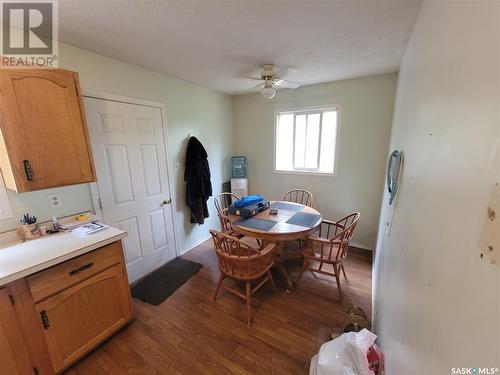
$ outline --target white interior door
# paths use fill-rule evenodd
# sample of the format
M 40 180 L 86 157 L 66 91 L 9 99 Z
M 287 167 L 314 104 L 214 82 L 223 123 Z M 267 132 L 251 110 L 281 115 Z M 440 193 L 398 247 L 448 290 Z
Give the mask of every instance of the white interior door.
M 175 257 L 174 231 L 170 193 L 168 181 L 166 148 L 161 110 L 158 108 L 87 97 L 84 100 L 97 176 L 97 184 L 105 223 L 118 227 L 128 232 L 128 237 L 123 241 L 129 280 L 135 281 Z

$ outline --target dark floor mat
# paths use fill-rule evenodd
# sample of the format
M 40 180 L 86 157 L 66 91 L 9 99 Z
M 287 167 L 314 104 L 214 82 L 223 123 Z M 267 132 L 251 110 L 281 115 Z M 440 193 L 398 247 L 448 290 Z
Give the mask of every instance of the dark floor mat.
M 144 278 L 131 288 L 132 297 L 136 298 L 155 306 L 159 305 L 202 268 L 202 264 L 194 262 L 177 257 L 176 258 Z

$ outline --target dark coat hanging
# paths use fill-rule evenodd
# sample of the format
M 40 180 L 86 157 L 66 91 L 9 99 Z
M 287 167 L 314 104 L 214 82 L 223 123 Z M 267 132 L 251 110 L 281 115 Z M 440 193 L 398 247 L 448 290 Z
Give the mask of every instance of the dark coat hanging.
M 207 202 L 208 198 L 212 195 L 211 175 L 206 150 L 196 137 L 190 137 L 188 144 L 186 155 L 184 180 L 186 181 L 186 203 L 191 211 L 190 223 L 194 223 L 203 224 L 205 218 L 209 217 Z

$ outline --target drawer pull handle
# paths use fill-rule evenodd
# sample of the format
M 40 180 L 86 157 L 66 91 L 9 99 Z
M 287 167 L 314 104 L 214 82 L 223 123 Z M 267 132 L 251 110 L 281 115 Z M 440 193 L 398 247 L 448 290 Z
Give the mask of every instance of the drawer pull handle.
M 43 327 L 46 331 L 50 326 L 49 321 L 46 311 L 46 310 L 42 310 L 40 313 L 40 315 Z
M 28 181 L 32 181 L 33 179 L 33 174 L 32 169 L 30 165 L 29 160 L 23 160 L 23 164 L 26 177 L 26 178 Z
M 87 269 L 91 268 L 94 264 L 91 262 L 84 265 L 69 272 L 69 275 L 73 276 L 74 275 L 79 274 L 81 272 L 85 271 Z

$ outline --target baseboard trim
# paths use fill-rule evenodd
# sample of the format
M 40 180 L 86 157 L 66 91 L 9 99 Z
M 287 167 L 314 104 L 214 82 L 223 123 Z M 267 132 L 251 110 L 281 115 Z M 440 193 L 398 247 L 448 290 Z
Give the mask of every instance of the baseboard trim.
M 371 250 L 359 247 L 355 246 L 357 245 L 350 244 L 349 247 L 349 252 L 353 254 L 356 254 L 364 256 L 371 258 L 373 257 L 373 253 Z
M 188 248 L 181 251 L 179 255 L 180 256 L 184 254 L 198 246 L 204 242 L 211 238 L 211 235 L 209 235 L 205 238 L 203 238 L 196 242 L 195 244 Z
M 361 243 L 350 241 L 350 246 L 355 247 L 357 248 L 366 250 L 370 252 L 373 252 L 373 249 L 369 246 Z

